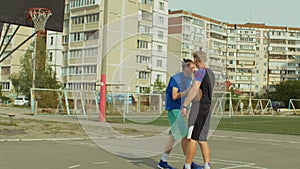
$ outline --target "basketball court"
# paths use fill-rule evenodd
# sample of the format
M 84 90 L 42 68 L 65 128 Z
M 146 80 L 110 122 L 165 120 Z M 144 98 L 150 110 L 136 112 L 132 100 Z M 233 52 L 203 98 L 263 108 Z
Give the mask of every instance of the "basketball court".
M 156 153 L 160 155 L 147 158 L 139 158 L 131 159 L 118 156 L 110 153 L 102 149 L 90 140 L 83 139 L 79 138 L 75 139 L 57 139 L 24 139 L 23 141 L 13 140 L 1 140 L 0 145 L 0 159 L 1 169 L 13 169 L 17 168 L 28 169 L 36 168 L 51 169 L 68 169 L 72 168 L 85 169 L 90 169 L 109 168 L 113 169 L 124 168 L 128 169 L 139 168 L 156 168 L 157 162 L 161 158 L 160 151 Z M 300 149 L 300 136 L 278 135 L 239 132 L 216 131 L 210 140 L 212 162 L 213 168 L 218 169 L 280 169 L 284 168 L 297 169 Z M 177 168 L 181 168 L 184 163 L 184 159 L 179 146 L 177 144 L 169 159 L 169 163 Z M 199 148 L 194 162 L 200 163 L 202 161 Z M 125 147 L 114 147 L 122 149 Z

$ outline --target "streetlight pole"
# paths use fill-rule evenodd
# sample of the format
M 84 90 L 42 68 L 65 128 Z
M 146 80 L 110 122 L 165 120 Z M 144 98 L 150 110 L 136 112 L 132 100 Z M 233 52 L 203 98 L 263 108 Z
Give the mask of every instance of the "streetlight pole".
M 249 105 L 248 110 L 249 108 L 249 114 L 251 112 L 253 115 L 252 102 L 252 83 L 253 71 L 251 66 L 250 73 L 251 73 L 250 76 L 250 86 L 249 101 Z
M 102 51 L 102 55 L 101 70 L 101 74 L 100 93 L 100 103 L 99 108 L 100 106 L 99 113 L 99 122 L 105 122 L 106 120 L 106 62 L 107 64 L 106 55 L 107 37 L 107 32 L 108 14 L 108 0 L 104 0 L 104 7 L 103 26 L 103 32 Z

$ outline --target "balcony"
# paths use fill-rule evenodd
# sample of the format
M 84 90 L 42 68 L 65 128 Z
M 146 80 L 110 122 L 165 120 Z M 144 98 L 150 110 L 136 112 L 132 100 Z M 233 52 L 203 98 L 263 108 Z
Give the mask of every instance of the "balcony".
M 139 9 L 142 10 L 152 12 L 153 10 L 153 6 L 152 8 L 153 5 L 141 3 L 139 3 Z

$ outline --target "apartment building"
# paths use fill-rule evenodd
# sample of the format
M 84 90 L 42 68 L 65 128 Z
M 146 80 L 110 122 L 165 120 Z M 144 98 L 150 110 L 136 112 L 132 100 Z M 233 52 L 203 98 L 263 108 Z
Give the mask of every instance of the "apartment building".
M 181 10 L 177 11 L 169 11 L 169 39 L 168 48 L 173 51 L 177 58 L 191 58 L 191 53 L 200 47 L 207 53 L 209 60 L 208 65 L 216 74 L 216 78 L 219 85 L 218 88 L 221 89 L 225 81 L 229 81 L 242 92 L 244 96 L 258 96 L 275 89 L 276 84 L 286 80 L 299 80 L 300 76 L 300 62 L 299 57 L 300 53 L 299 42 L 300 38 L 299 34 L 300 32 L 299 28 L 289 28 L 281 26 L 270 26 L 263 24 L 250 23 L 242 24 L 231 24 L 219 21 L 190 12 Z M 203 38 L 202 43 L 197 44 L 194 42 L 199 40 L 194 34 L 200 34 Z M 174 43 L 174 37 L 179 40 Z
M 268 27 L 269 31 L 266 33 L 269 39 L 267 53 L 268 51 L 268 61 L 269 67 L 268 72 L 269 76 L 268 81 L 268 86 L 270 91 L 274 90 L 277 83 L 281 81 L 292 80 L 300 80 L 300 28 L 276 27 Z
M 180 61 L 184 58 L 188 58 L 193 60 L 192 52 L 201 50 L 207 53 L 207 64 L 215 73 L 216 82 L 216 86 L 217 90 L 222 90 L 224 87 L 224 78 L 225 76 L 222 61 L 223 52 L 226 47 L 226 38 L 225 40 L 226 33 L 225 29 L 221 23 L 199 15 L 192 13 L 184 11 L 169 11 L 169 36 L 168 47 L 170 55 L 168 55 L 168 63 L 173 62 L 170 64 L 168 64 L 168 71 L 172 74 L 181 71 Z
M 56 75 L 56 79 L 60 82 L 61 82 L 61 77 L 62 71 L 61 73 L 62 65 L 62 33 L 59 32 L 47 31 L 47 46 L 46 48 L 48 56 L 47 63 L 51 68 Z
M 26 51 L 30 45 L 33 41 L 29 40 L 17 50 L 12 54 L 6 58 L 3 62 L 0 63 L 0 84 L 2 87 L 1 91 L 3 95 L 7 96 L 11 96 L 14 92 L 14 88 L 10 79 L 9 78 L 11 75 L 20 71 L 21 67 L 20 59 L 24 56 Z M 30 28 L 24 27 L 20 27 L 17 31 L 17 27 L 16 25 L 12 25 L 8 26 L 8 24 L 4 24 L 1 36 L 1 42 L 3 39 L 3 44 L 1 50 L 0 50 L 2 54 L 1 59 L 5 57 L 20 44 L 30 35 L 32 34 L 33 30 Z M 7 31 L 7 33 L 5 37 L 4 36 Z M 10 38 L 13 37 L 12 39 Z
M 168 0 L 128 0 L 108 1 L 106 10 L 104 0 L 88 0 L 84 1 L 78 0 L 66 0 L 66 7 L 64 29 L 62 41 L 63 41 L 62 82 L 66 89 L 97 90 L 100 83 L 100 79 L 103 57 L 106 57 L 107 90 L 118 92 L 144 92 L 149 91 L 150 84 L 153 84 L 157 77 L 162 81 L 166 82 L 167 48 L 168 10 Z M 104 27 L 104 17 L 108 17 L 106 27 Z

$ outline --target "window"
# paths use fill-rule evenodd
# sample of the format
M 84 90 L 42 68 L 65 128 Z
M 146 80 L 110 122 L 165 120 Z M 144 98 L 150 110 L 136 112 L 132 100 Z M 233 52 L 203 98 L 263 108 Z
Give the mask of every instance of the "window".
M 2 85 L 2 90 L 10 90 L 10 83 L 8 82 L 4 82 L 0 84 Z
M 90 74 L 96 74 L 97 70 L 97 66 L 95 65 L 90 65 L 86 66 L 70 66 L 69 69 L 69 74 L 72 75 Z
M 158 23 L 160 24 L 164 24 L 164 17 L 162 16 L 158 16 Z
M 69 37 L 70 36 L 66 35 L 62 37 L 62 43 L 64 44 L 68 44 L 69 38 Z
M 163 39 L 164 35 L 164 32 L 162 31 L 158 31 L 158 38 Z
M 1 76 L 9 76 L 10 75 L 11 67 L 9 66 L 2 66 L 1 69 Z
M 162 67 L 162 60 L 157 60 L 157 65 L 156 63 L 157 67 Z
M 164 10 L 164 3 L 163 2 L 159 2 L 159 8 L 160 10 Z
M 81 58 L 82 56 L 82 50 L 81 49 L 77 49 L 75 50 L 70 50 L 70 58 Z
M 157 80 L 162 81 L 162 75 L 161 74 L 157 74 L 157 78 L 155 79 L 159 79 Z
M 146 11 L 142 11 L 142 19 L 147 20 L 153 21 L 152 20 L 153 16 L 152 18 L 152 13 Z
M 149 34 L 150 32 L 150 27 L 142 25 L 140 25 L 139 28 L 139 33 L 144 34 Z
M 140 88 L 140 93 L 145 93 L 151 90 L 150 89 L 149 87 L 140 87 L 139 90 Z
M 191 38 L 191 36 L 187 34 L 183 34 L 183 39 L 186 40 L 190 40 Z
M 163 46 L 161 45 L 157 45 L 157 50 L 158 52 L 162 52 L 163 48 Z
M 78 32 L 76 33 L 71 33 L 71 42 L 82 41 L 83 40 L 84 34 L 83 32 Z
M 140 72 L 139 73 L 139 79 L 149 79 L 150 77 L 150 72 L 146 72 L 142 71 Z
M 97 0 L 71 0 L 70 3 L 70 7 L 71 9 L 74 8 L 86 6 L 95 4 Z
M 53 58 L 53 53 L 51 51 L 49 54 L 49 61 L 52 62 Z
M 99 37 L 99 32 L 97 31 L 89 31 L 84 33 L 85 39 L 83 40 L 89 40 L 98 39 Z
M 150 57 L 146 56 L 137 55 L 137 63 L 140 63 L 145 64 L 149 63 L 150 59 Z
M 52 35 L 50 38 L 50 45 L 54 45 L 53 44 L 54 39 Z
M 240 49 L 243 50 L 254 50 L 254 46 L 252 45 L 240 45 Z
M 97 57 L 98 55 L 98 48 L 87 48 L 89 49 L 84 49 L 84 55 L 82 56 L 87 57 Z
M 99 13 L 95 13 L 97 14 L 86 15 L 86 23 L 91 23 L 99 21 Z
M 142 5 L 143 4 L 152 5 L 153 4 L 153 0 L 141 0 Z
M 138 40 L 138 48 L 147 49 L 148 49 L 148 44 L 149 42 L 141 40 Z
M 64 51 L 62 52 L 63 58 L 63 60 L 67 60 L 68 58 L 68 52 Z

